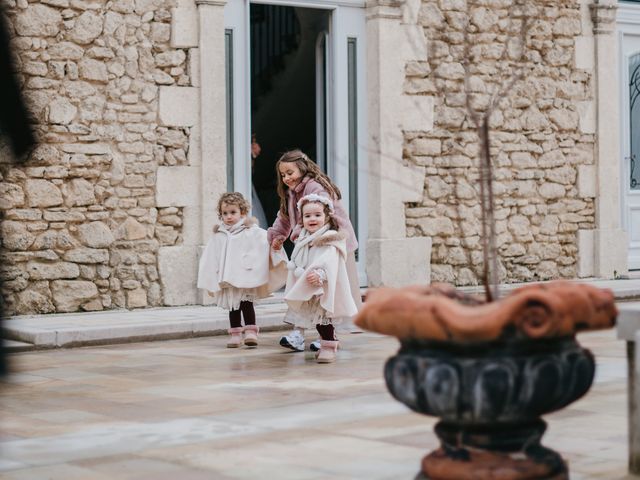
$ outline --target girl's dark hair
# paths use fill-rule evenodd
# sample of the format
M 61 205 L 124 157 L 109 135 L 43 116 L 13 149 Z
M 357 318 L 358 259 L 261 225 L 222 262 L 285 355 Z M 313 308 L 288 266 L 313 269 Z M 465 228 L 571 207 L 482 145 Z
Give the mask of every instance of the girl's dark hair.
M 298 149 L 294 149 L 283 154 L 277 162 L 275 167 L 278 180 L 277 187 L 277 191 L 280 201 L 280 212 L 286 219 L 288 217 L 286 192 L 288 188 L 283 182 L 279 167 L 283 163 L 295 163 L 304 178 L 305 176 L 313 179 L 319 183 L 327 192 L 334 201 L 341 199 L 342 195 L 339 189 L 326 174 L 321 171 L 317 164 L 312 161 L 305 153 Z
M 305 206 L 309 204 L 317 204 L 322 205 L 325 215 L 328 220 L 327 222 L 332 230 L 338 231 L 339 227 L 336 218 L 332 214 L 328 205 L 318 201 L 308 200 L 302 202 L 300 206 L 300 212 L 302 217 L 303 211 Z
M 221 195 L 218 201 L 217 208 L 218 216 L 221 217 L 222 215 L 222 204 L 225 203 L 229 205 L 234 205 L 239 207 L 241 215 L 247 215 L 249 211 L 250 207 L 249 203 L 240 192 L 229 192 Z

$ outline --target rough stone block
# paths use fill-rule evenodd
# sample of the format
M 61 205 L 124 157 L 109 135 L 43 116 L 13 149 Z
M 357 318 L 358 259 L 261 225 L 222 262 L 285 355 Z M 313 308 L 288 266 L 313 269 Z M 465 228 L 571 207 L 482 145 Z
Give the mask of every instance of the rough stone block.
M 171 246 L 169 247 L 160 247 L 158 254 L 158 264 L 162 288 L 164 295 L 164 305 L 180 305 L 195 304 L 197 300 L 197 289 L 196 285 L 197 277 L 197 246 Z
M 50 292 L 45 292 L 41 289 L 29 288 L 17 294 L 16 311 L 22 313 L 40 314 L 45 313 L 51 313 L 55 311 L 55 307 L 51 301 Z
M 67 125 L 72 122 L 75 117 L 77 112 L 77 108 L 64 98 L 53 100 L 49 107 L 49 122 L 55 124 L 60 124 Z
M 0 224 L 0 230 L 2 241 L 2 245 L 9 250 L 26 250 L 33 244 L 35 239 L 34 235 L 28 232 L 24 223 L 15 221 L 5 221 Z
M 4 210 L 7 209 L 11 209 L 21 205 L 24 203 L 24 193 L 21 187 L 17 185 L 10 183 L 0 182 L 0 209 Z
M 87 303 L 98 296 L 98 290 L 95 284 L 89 281 L 71 280 L 56 280 L 51 282 L 51 289 L 54 303 L 58 312 L 70 312 L 78 310 L 81 304 Z
M 104 248 L 109 246 L 114 240 L 113 234 L 107 225 L 100 221 L 96 221 L 86 224 L 80 225 L 78 228 L 79 237 L 83 244 L 89 247 L 96 248 Z
M 43 36 L 53 36 L 57 35 L 62 24 L 62 17 L 58 10 L 41 4 L 32 4 L 18 14 L 15 23 L 15 28 L 18 35 L 38 37 Z
M 430 237 L 413 237 L 398 239 L 377 239 L 369 240 L 367 244 L 367 275 L 370 286 L 403 286 L 413 284 L 428 284 L 430 280 L 430 262 L 432 241 Z
M 46 180 L 36 179 L 27 180 L 25 184 L 25 190 L 29 206 L 34 207 L 47 207 L 56 206 L 62 204 L 62 195 L 58 187 L 52 183 Z
M 109 252 L 105 249 L 97 249 L 80 247 L 70 250 L 64 254 L 63 258 L 68 261 L 76 263 L 86 263 L 90 264 L 99 263 L 106 263 L 109 259 Z
M 84 206 L 94 204 L 96 201 L 93 184 L 82 178 L 77 178 L 62 186 L 65 197 L 65 202 L 69 207 L 78 206 Z
M 108 144 L 98 143 L 74 143 L 70 144 L 63 144 L 61 147 L 62 151 L 66 153 L 77 153 L 94 155 L 109 154 L 111 153 L 111 148 Z
M 135 288 L 137 289 L 127 291 L 126 295 L 127 297 L 127 308 L 131 309 L 134 308 L 142 308 L 147 306 L 147 296 L 146 292 L 144 288 Z
M 139 240 L 145 238 L 147 234 L 147 231 L 145 227 L 132 217 L 129 217 L 120 225 L 116 231 L 115 237 L 118 239 L 131 240 Z
M 198 187 L 200 180 L 200 168 L 192 167 L 178 167 L 159 167 L 157 171 L 156 198 L 157 207 L 182 206 L 194 206 L 199 204 Z
M 92 42 L 102 33 L 103 27 L 103 17 L 100 15 L 89 11 L 85 11 L 80 16 L 76 18 L 74 26 L 69 33 L 69 38 L 75 42 L 82 45 L 86 45 Z
M 79 268 L 75 263 L 61 262 L 55 262 L 55 263 L 35 261 L 30 261 L 27 265 L 27 270 L 31 280 L 43 280 L 66 279 L 71 279 L 79 276 Z
M 160 125 L 187 127 L 192 126 L 198 123 L 199 115 L 199 89 L 194 87 L 185 87 L 165 86 L 159 88 L 159 107 L 158 111 L 159 121 Z

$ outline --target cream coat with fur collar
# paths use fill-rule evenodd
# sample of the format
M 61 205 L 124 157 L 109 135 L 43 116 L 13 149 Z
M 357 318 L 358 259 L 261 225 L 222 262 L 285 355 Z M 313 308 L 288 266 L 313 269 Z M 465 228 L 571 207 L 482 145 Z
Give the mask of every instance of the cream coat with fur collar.
M 200 260 L 197 286 L 214 294 L 229 286 L 244 289 L 256 288 L 258 292 L 258 298 L 263 298 L 284 285 L 286 277 L 286 255 L 283 250 L 272 251 L 268 242 L 266 231 L 258 227 L 254 218 L 247 218 L 239 231 L 231 233 L 218 225 L 214 226 L 214 232 L 205 249 Z
M 350 284 L 345 263 L 347 255 L 346 237 L 343 233 L 329 230 L 311 243 L 307 264 L 304 268 L 304 272 L 297 277 L 294 270 L 290 270 L 288 274 L 285 295 L 285 300 L 292 310 L 302 310 L 302 304 L 310 300 L 315 296 L 320 296 L 320 305 L 327 313 L 327 317 L 336 319 L 354 316 L 358 312 L 351 293 Z M 312 286 L 306 279 L 306 275 L 310 272 L 318 269 L 323 270 L 327 278 L 320 287 Z

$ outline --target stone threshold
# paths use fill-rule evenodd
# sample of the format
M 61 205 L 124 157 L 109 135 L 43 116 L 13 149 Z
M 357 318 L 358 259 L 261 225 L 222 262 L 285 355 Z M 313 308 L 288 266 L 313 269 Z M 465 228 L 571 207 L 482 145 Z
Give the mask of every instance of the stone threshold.
M 12 352 L 39 349 L 66 348 L 85 346 L 175 339 L 226 334 L 228 326 L 228 312 L 213 306 L 184 306 L 180 307 L 165 307 L 129 310 L 114 310 L 95 312 L 17 316 L 5 320 L 2 329 L 2 337 L 7 340 L 3 346 Z M 263 330 L 281 330 L 291 328 L 282 322 L 287 308 L 282 299 L 282 293 L 278 292 L 271 297 L 257 303 L 256 308 L 258 323 Z M 611 288 L 619 302 L 630 302 L 635 299 L 640 299 L 640 279 L 605 280 L 589 279 L 577 280 L 602 288 Z M 639 309 L 640 303 L 621 303 L 620 308 L 623 316 L 628 309 Z M 500 286 L 500 291 L 504 293 L 526 284 L 505 284 Z M 460 287 L 468 293 L 482 293 L 482 287 Z

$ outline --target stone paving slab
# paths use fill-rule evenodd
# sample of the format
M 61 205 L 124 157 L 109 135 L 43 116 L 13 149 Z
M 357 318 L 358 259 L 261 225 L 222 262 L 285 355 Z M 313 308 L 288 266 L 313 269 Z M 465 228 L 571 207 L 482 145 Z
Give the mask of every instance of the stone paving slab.
M 35 348 L 54 348 L 129 342 L 171 339 L 225 334 L 228 327 L 228 315 L 226 311 L 212 306 L 185 306 L 130 310 L 114 310 L 99 312 L 18 316 L 5 320 L 2 334 L 5 339 L 22 342 L 22 345 L 4 344 L 11 351 L 25 350 L 24 342 Z M 259 326 L 264 329 L 284 329 L 288 327 L 282 321 L 286 308 L 281 292 L 257 303 L 256 310 Z M 596 280 L 590 279 L 581 281 L 603 288 L 612 288 L 617 299 L 626 302 L 635 298 L 640 298 L 640 279 L 610 280 Z M 621 307 L 622 315 L 634 315 L 635 310 L 640 311 L 640 302 L 635 303 L 626 303 Z M 501 292 L 508 292 L 524 284 L 501 285 Z M 478 293 L 482 292 L 482 287 L 463 287 L 464 291 Z
M 398 340 L 369 333 L 340 336 L 341 346 L 336 364 L 317 365 L 313 352 L 293 353 L 278 347 L 278 333 L 261 334 L 259 348 L 226 349 L 224 337 L 217 337 L 19 353 L 11 356 L 12 375 L 0 381 L 0 411 L 3 417 L 0 439 L 0 477 L 4 480 L 176 480 L 247 480 L 266 477 L 281 480 L 411 480 L 418 474 L 421 457 L 439 445 L 432 429 L 437 419 L 413 413 L 387 393 L 382 372 L 384 361 L 398 350 Z M 542 444 L 559 452 L 568 461 L 571 480 L 632 480 L 627 474 L 626 352 L 612 330 L 579 334 L 578 341 L 594 353 L 597 364 L 595 384 L 587 395 L 566 408 L 544 417 L 549 425 Z

